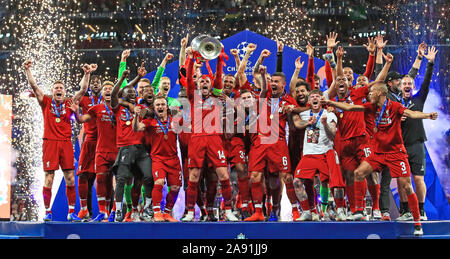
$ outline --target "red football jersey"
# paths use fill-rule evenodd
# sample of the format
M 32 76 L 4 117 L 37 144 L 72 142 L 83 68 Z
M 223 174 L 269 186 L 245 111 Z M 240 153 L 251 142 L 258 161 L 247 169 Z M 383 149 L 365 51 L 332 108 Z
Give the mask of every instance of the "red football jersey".
M 104 103 L 103 103 L 92 106 L 87 112 L 93 119 L 92 121 L 96 124 L 97 132 L 97 141 L 96 152 L 117 152 L 116 137 L 116 126 L 115 121 L 109 116 L 115 116 L 110 106 L 108 105 L 109 115 Z
M 383 114 L 380 122 L 374 135 L 374 139 L 373 150 L 376 153 L 396 153 L 400 151 L 406 152 L 406 150 L 403 143 L 401 127 L 401 118 L 405 109 L 401 103 L 390 101 L 388 98 L 387 101 L 386 108 Z M 368 103 L 363 104 L 366 110 L 366 113 L 371 113 L 374 117 L 374 121 L 378 118 L 381 110 L 376 104 Z
M 162 160 L 175 158 L 178 159 L 177 154 L 177 134 L 172 126 L 174 125 L 173 118 L 169 115 L 169 126 L 167 125 L 168 121 L 160 121 L 161 125 L 159 124 L 157 119 L 155 118 L 144 119 L 142 122 L 146 127 L 145 134 L 150 136 L 151 142 L 151 155 L 152 159 L 158 159 Z M 168 126 L 167 135 L 167 140 L 164 132 L 165 131 Z
M 82 114 L 87 114 L 88 110 L 92 107 L 96 105 L 101 103 L 101 96 L 83 96 L 81 100 L 79 105 L 82 109 Z M 84 123 L 84 131 L 86 135 L 85 137 L 85 141 L 95 141 L 97 138 L 97 131 L 96 124 L 95 120 L 91 120 L 91 121 Z
M 284 94 L 279 98 L 272 98 L 272 92 L 270 87 L 266 99 L 259 99 L 259 108 L 261 108 L 260 114 L 258 122 L 258 134 L 266 136 L 270 136 L 274 134 L 279 138 L 285 140 L 286 138 L 286 132 L 287 114 L 282 113 L 282 106 L 293 105 L 296 107 L 299 107 L 296 101 L 293 97 L 288 94 Z M 278 114 L 278 123 L 273 123 L 273 121 L 276 117 L 276 114 Z M 276 102 L 277 106 L 271 107 L 271 102 Z M 262 119 L 266 119 L 266 122 L 261 122 Z M 261 116 L 263 114 L 266 116 Z
M 342 113 L 338 113 L 338 128 L 342 140 L 348 139 L 353 137 L 362 136 L 366 132 L 366 128 L 364 116 L 364 113 L 360 112 L 350 111 L 345 111 Z M 362 88 L 352 89 L 347 97 L 343 99 L 339 99 L 339 102 L 344 102 L 357 105 L 362 105 L 369 91 L 367 87 L 360 87 Z
M 53 104 L 53 99 L 50 97 L 44 95 L 43 100 L 41 104 L 41 109 L 43 113 L 44 125 L 44 131 L 43 138 L 49 140 L 71 140 L 72 132 L 71 123 L 70 119 L 71 119 L 72 112 L 68 104 L 69 99 L 64 100 L 64 102 L 60 105 Z M 58 118 L 56 114 L 59 112 L 61 116 Z
M 116 120 L 117 130 L 117 147 L 129 146 L 132 145 L 143 144 L 143 140 L 144 134 L 143 132 L 137 132 L 133 131 L 132 126 L 132 121 L 134 117 L 134 112 L 129 110 L 125 107 L 119 105 L 114 111 L 115 116 Z

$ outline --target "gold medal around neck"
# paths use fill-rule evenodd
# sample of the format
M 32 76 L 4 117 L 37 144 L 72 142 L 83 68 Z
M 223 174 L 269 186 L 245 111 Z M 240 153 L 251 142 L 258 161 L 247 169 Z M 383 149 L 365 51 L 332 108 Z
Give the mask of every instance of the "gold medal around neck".
M 274 117 L 272 113 L 270 116 L 270 119 L 274 119 L 272 118 Z
M 250 128 L 249 124 L 248 126 L 247 124 L 245 127 L 246 130 L 249 130 Z
M 60 123 L 61 121 L 61 119 L 59 118 L 55 118 L 56 123 Z
M 343 113 L 340 113 L 340 118 L 343 118 Z
M 131 125 L 131 121 L 126 121 L 126 125 L 128 126 Z
M 375 134 L 376 133 L 377 133 L 378 130 L 376 126 L 373 130 Z
M 166 140 L 168 140 L 168 135 L 166 133 L 164 136 L 165 141 Z

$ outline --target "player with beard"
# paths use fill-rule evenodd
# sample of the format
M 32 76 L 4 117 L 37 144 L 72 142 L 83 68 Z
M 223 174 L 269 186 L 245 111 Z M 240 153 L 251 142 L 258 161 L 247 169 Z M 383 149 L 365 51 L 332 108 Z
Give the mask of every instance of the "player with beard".
M 406 109 L 401 103 L 391 101 L 387 98 L 388 90 L 385 84 L 378 83 L 370 88 L 370 101 L 362 105 L 354 105 L 342 102 L 334 102 L 323 98 L 321 102 L 346 111 L 364 112 L 365 116 L 371 116 L 375 121 L 375 125 L 374 129 L 375 135 L 371 153 L 369 157 L 365 158 L 355 171 L 355 195 L 356 211 L 354 215 L 354 220 L 361 220 L 364 218 L 363 211 L 364 196 L 366 191 L 364 181 L 365 177 L 374 171 L 380 172 L 382 167 L 389 166 L 392 178 L 397 178 L 397 182 L 400 189 L 406 193 L 408 199 L 408 203 L 413 215 L 415 229 L 413 234 L 420 237 L 423 233 L 420 221 L 420 215 L 417 197 L 412 187 L 410 167 L 406 150 L 403 143 L 401 128 L 401 120 L 402 116 L 413 119 L 429 119 L 436 120 L 438 115 L 436 112 L 428 113 Z
M 77 171 L 78 181 L 78 190 L 80 202 L 80 210 L 77 216 L 84 221 L 88 221 L 89 218 L 92 211 L 91 201 L 92 189 L 95 179 L 95 148 L 97 144 L 97 130 L 95 121 L 91 121 L 83 124 L 84 134 L 84 139 L 80 153 L 79 166 Z M 102 82 L 98 76 L 92 76 L 91 81 L 89 94 L 82 97 L 79 106 L 81 107 L 83 114 L 87 114 L 88 109 L 102 102 L 102 97 L 101 93 L 102 87 Z
M 182 221 L 193 221 L 194 217 L 194 207 L 198 192 L 198 185 L 201 169 L 204 165 L 205 160 L 209 160 L 216 169 L 217 175 L 220 181 L 223 198 L 225 199 L 225 216 L 228 221 L 238 221 L 231 209 L 231 202 L 232 196 L 229 176 L 227 168 L 225 152 L 220 134 L 220 130 L 221 122 L 215 120 L 220 117 L 220 111 L 221 101 L 213 96 L 221 96 L 222 88 L 222 79 L 224 59 L 223 51 L 218 57 L 216 74 L 214 80 L 214 84 L 212 84 L 212 78 L 206 75 L 199 77 L 195 83 L 193 79 L 194 69 L 194 60 L 192 50 L 188 48 L 187 69 L 186 67 L 187 93 L 188 99 L 191 105 L 192 133 L 188 153 L 189 180 L 186 195 L 186 205 L 188 209 L 188 213 L 182 218 Z M 204 119 L 211 119 L 210 126 L 203 127 Z
M 78 122 L 83 123 L 95 122 L 97 133 L 97 139 L 95 151 L 95 169 L 97 184 L 97 198 L 99 210 L 99 214 L 91 221 L 96 222 L 102 222 L 108 218 L 109 206 L 107 201 L 111 199 L 113 184 L 113 176 L 110 170 L 114 163 L 117 155 L 116 134 L 116 119 L 111 106 L 111 95 L 114 85 L 111 81 L 104 81 L 101 92 L 102 100 L 100 103 L 93 106 L 85 113 L 83 115 L 79 114 L 78 103 L 74 103 L 70 108 L 75 112 Z M 127 70 L 123 72 L 124 78 L 130 73 Z M 117 84 L 120 85 L 123 80 L 119 80 Z
M 84 75 L 81 82 L 81 89 L 70 99 L 65 97 L 66 91 L 64 83 L 61 81 L 54 82 L 51 89 L 52 94 L 51 97 L 45 95 L 37 84 L 31 72 L 32 60 L 28 60 L 23 63 L 28 82 L 32 88 L 34 96 L 35 95 L 42 110 L 44 121 L 43 148 L 43 167 L 45 174 L 45 180 L 43 188 L 43 199 L 46 212 L 45 213 L 44 221 L 52 221 L 52 215 L 50 205 L 52 195 L 51 193 L 55 171 L 61 167 L 63 172 L 66 185 L 66 194 L 69 207 L 69 211 L 67 217 L 67 221 L 82 221 L 75 212 L 76 195 L 74 173 L 74 152 L 71 140 L 72 133 L 71 120 L 72 111 L 70 109 L 71 102 L 78 102 L 85 93 L 88 87 L 91 69 L 90 65 L 86 64 L 82 67 L 84 71 Z
M 323 94 L 319 89 L 310 90 L 308 100 L 311 110 L 300 113 L 300 117 L 296 115 L 293 119 L 295 126 L 300 129 L 306 129 L 307 133 L 304 137 L 303 152 L 302 158 L 296 167 L 294 185 L 297 196 L 300 201 L 303 211 L 302 216 L 296 220 L 301 221 L 319 221 L 319 216 L 315 207 L 313 186 L 315 176 L 318 172 L 322 185 L 329 186 L 332 190 L 337 209 L 337 220 L 346 221 L 345 211 L 344 188 L 345 184 L 340 171 L 338 156 L 333 147 L 334 138 L 336 130 L 337 119 L 335 115 L 321 107 L 320 99 Z
M 303 147 L 303 141 L 304 137 L 305 129 L 297 129 L 293 123 L 292 116 L 296 113 L 292 113 L 288 118 L 289 128 L 289 136 L 288 141 L 289 153 L 291 165 L 291 170 L 296 168 L 301 159 Z M 307 107 L 308 99 L 309 92 L 311 91 L 311 87 L 309 83 L 305 81 L 299 81 L 296 85 L 292 95 L 300 107 Z M 292 210 L 293 217 L 293 221 L 297 220 L 300 216 L 298 206 L 293 205 L 293 212 Z
M 168 105 L 164 95 L 160 95 L 155 98 L 154 105 L 154 110 L 155 116 L 152 118 L 148 118 L 138 122 L 141 112 L 141 107 L 137 106 L 135 109 L 135 117 L 133 120 L 133 130 L 138 131 L 146 131 L 151 137 L 151 151 L 153 176 L 155 180 L 155 184 L 152 195 L 153 199 L 154 221 L 159 222 L 163 221 L 178 222 L 171 215 L 171 211 L 176 200 L 181 183 L 181 168 L 179 159 L 177 153 L 177 142 L 176 125 L 179 125 L 178 121 L 174 121 L 174 118 L 168 114 Z M 164 212 L 162 212 L 160 206 L 163 196 L 163 188 L 165 184 L 165 179 L 167 179 L 167 183 L 170 189 L 170 191 L 166 197 L 167 201 Z
M 143 176 L 143 181 L 145 189 L 145 196 L 146 202 L 144 210 L 144 219 L 149 222 L 152 217 L 152 213 L 150 204 L 151 194 L 153 187 L 153 178 L 151 174 L 151 159 L 143 144 L 143 133 L 138 133 L 133 131 L 131 123 L 134 117 L 134 114 L 131 109 L 135 107 L 119 105 L 119 84 L 116 84 L 112 92 L 111 103 L 116 120 L 117 130 L 117 147 L 119 148 L 117 157 L 113 167 L 113 171 L 116 177 L 115 198 L 116 211 L 115 222 L 122 222 L 124 218 L 122 210 L 122 203 L 125 183 L 132 179 L 133 174 L 138 172 L 132 172 L 133 168 L 137 167 Z M 136 91 L 132 85 L 128 85 L 123 88 L 122 95 L 123 100 L 135 106 L 136 102 Z M 144 67 L 144 62 L 138 70 L 138 74 L 134 81 L 137 82 L 141 78 L 146 75 L 146 71 Z M 121 81 L 124 78 L 122 74 Z
M 260 99 L 261 104 L 259 114 L 258 133 L 253 135 L 252 140 L 252 144 L 249 155 L 249 166 L 248 171 L 251 172 L 251 188 L 252 196 L 255 206 L 255 213 L 250 217 L 245 219 L 245 221 L 263 221 L 262 205 L 263 191 L 262 181 L 264 169 L 267 167 L 269 172 L 269 186 L 276 191 L 279 187 L 279 173 L 286 184 L 286 190 L 291 204 L 297 204 L 297 199 L 294 189 L 292 175 L 289 174 L 290 170 L 289 152 L 285 137 L 285 131 L 287 116 L 284 106 L 292 105 L 291 109 L 298 106 L 295 100 L 290 96 L 285 93 L 286 78 L 283 73 L 277 72 L 272 75 L 271 80 L 270 87 L 267 89 L 266 76 L 266 67 L 260 66 L 260 74 L 262 81 L 260 98 L 264 98 L 268 97 L 268 99 Z M 273 212 L 275 215 L 280 208 L 280 200 L 274 200 Z M 265 123 L 260 121 L 265 119 Z M 274 121 L 279 123 L 272 123 Z M 277 197 L 277 195 L 272 196 Z
M 426 196 L 426 186 L 424 181 L 425 169 L 425 149 L 424 142 L 427 140 L 422 120 L 407 118 L 403 115 L 401 125 L 403 138 L 405 147 L 408 154 L 408 159 L 413 177 L 415 189 L 419 203 L 419 208 L 421 220 L 427 220 L 424 209 L 424 205 Z M 413 91 L 415 88 L 415 84 L 414 79 L 407 75 L 402 78 L 400 86 L 401 88 L 401 103 L 404 107 L 413 111 L 419 111 L 423 112 L 424 105 L 428 95 L 430 83 L 432 76 L 434 61 L 437 51 L 434 46 L 428 48 L 428 53 L 423 55 L 428 61 L 424 79 L 417 94 L 413 95 Z M 408 200 L 403 190 L 399 190 L 400 203 L 407 203 L 403 205 L 403 214 L 396 220 L 412 220 L 412 216 L 408 207 L 407 202 Z

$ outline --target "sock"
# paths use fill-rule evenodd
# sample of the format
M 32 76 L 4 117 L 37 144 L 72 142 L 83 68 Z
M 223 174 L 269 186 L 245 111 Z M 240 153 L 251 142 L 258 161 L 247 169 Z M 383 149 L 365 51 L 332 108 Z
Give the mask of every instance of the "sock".
M 195 201 L 196 203 L 197 198 L 198 186 L 198 182 L 196 182 L 188 181 L 188 187 L 186 191 L 186 206 L 189 212 L 190 211 L 194 211 Z
M 308 200 L 306 199 L 307 200 L 300 201 L 300 205 L 303 211 L 307 211 L 311 209 L 310 208 Z
M 365 181 L 356 181 L 355 179 L 354 184 L 354 192 L 355 206 L 355 210 L 358 211 L 363 211 L 364 207 L 364 199 L 366 192 L 365 185 Z
M 69 213 L 73 213 L 75 212 L 76 194 L 75 186 L 74 185 L 72 186 L 66 186 L 66 194 L 68 202 L 69 208 Z
M 380 188 L 380 184 L 376 184 L 374 185 L 369 185 L 367 186 L 372 199 L 372 210 L 379 210 L 379 204 Z
M 131 189 L 131 194 L 132 206 L 136 209 L 139 204 L 139 202 L 141 194 L 141 187 L 143 186 L 134 184 L 133 185 Z M 144 197 L 146 196 L 141 196 Z
M 81 210 L 87 210 L 87 206 L 88 190 L 88 181 L 87 177 L 78 177 L 78 188 L 80 203 Z
M 322 213 L 327 211 L 328 200 L 329 196 L 329 188 L 322 185 L 320 187 L 321 206 Z
M 43 190 L 43 198 L 45 209 L 48 211 L 50 211 L 50 206 L 52 194 L 52 192 L 51 188 L 45 187 L 44 185 Z
M 160 210 L 160 206 L 163 196 L 163 192 L 162 194 L 163 188 L 163 186 L 158 184 L 155 184 L 152 191 L 153 207 L 154 212 L 159 212 Z
M 308 201 L 310 209 L 314 210 L 315 208 L 315 199 L 314 184 L 312 180 L 306 180 L 304 181 L 305 191 L 306 192 L 308 199 Z
M 410 209 L 413 216 L 414 222 L 415 220 L 415 225 L 421 225 L 420 222 L 420 217 L 419 206 L 417 197 L 415 193 L 411 193 L 413 194 L 408 195 L 408 204 Z
M 122 202 L 116 202 L 118 201 L 115 202 L 116 212 L 118 210 L 122 210 Z
M 261 204 L 261 208 L 260 206 L 261 210 L 262 208 L 263 193 L 262 184 L 260 180 L 259 182 L 251 184 L 251 190 L 253 201 L 254 206 L 256 212 L 256 206 L 260 204 Z
M 243 179 L 238 178 L 238 186 L 240 199 L 242 200 L 242 203 L 247 203 L 250 198 L 250 191 L 249 184 L 249 180 L 247 177 L 243 177 L 245 178 Z
M 174 191 L 172 187 L 166 197 L 166 201 L 165 210 L 163 210 L 167 213 L 170 213 L 176 201 L 179 191 L 179 189 L 175 190 Z
M 289 200 L 291 204 L 297 204 L 298 200 L 296 194 L 295 195 L 295 190 L 294 186 L 292 182 L 285 182 L 286 189 L 286 193 Z
M 225 206 L 225 210 L 231 209 L 232 191 L 230 184 L 230 180 L 228 179 L 226 180 L 220 181 L 221 186 L 222 196 L 224 198 Z
M 355 195 L 354 197 L 355 188 L 354 184 L 350 184 L 352 185 L 346 185 L 346 189 L 345 189 L 347 196 L 348 202 L 352 213 L 354 213 L 356 211 L 355 208 Z
M 419 211 L 422 211 L 420 212 L 424 211 L 424 203 L 422 202 L 420 202 L 418 203 L 419 207 Z
M 153 202 L 152 201 L 153 198 L 151 198 L 145 197 L 145 204 L 144 209 L 151 206 Z M 161 191 L 161 196 L 162 194 L 162 189 Z
M 101 213 L 106 213 L 106 196 L 107 190 L 106 192 L 107 186 L 106 175 L 102 174 L 98 174 L 97 177 L 97 198 L 98 202 L 99 210 Z
M 206 207 L 210 207 L 213 208 L 214 206 L 215 199 L 217 191 L 217 181 L 210 181 L 208 184 L 208 186 L 206 192 Z
M 124 187 L 124 194 L 125 202 L 127 206 L 127 212 L 130 212 L 132 209 L 132 197 L 131 193 L 133 184 L 129 185 L 125 184 Z

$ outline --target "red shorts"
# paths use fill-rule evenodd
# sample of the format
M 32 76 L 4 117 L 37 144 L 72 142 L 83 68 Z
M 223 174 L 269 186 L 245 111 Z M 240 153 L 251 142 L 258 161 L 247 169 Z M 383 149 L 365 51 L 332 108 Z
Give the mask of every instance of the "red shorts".
M 221 136 L 217 135 L 207 135 L 205 136 L 191 136 L 191 138 L 188 149 L 188 157 L 189 155 L 188 164 L 188 168 L 202 168 L 206 158 L 210 161 L 215 168 L 222 167 L 227 167 L 227 159 Z
M 178 157 L 173 157 L 175 158 L 165 159 L 166 160 L 154 159 L 152 161 L 152 170 L 154 181 L 158 180 L 159 179 L 166 179 L 167 177 L 167 185 L 170 186 L 181 186 L 181 176 L 182 178 L 180 162 Z
M 354 171 L 361 163 L 365 159 L 368 147 L 370 148 L 369 137 L 365 135 L 364 136 L 360 136 L 344 140 L 342 139 L 340 140 L 336 150 L 338 152 L 341 162 L 341 166 L 343 171 Z
M 97 152 L 95 158 L 95 172 L 96 174 L 103 173 L 109 173 L 111 168 L 114 164 L 117 156 L 117 152 Z
M 321 182 L 329 180 L 329 188 L 341 187 L 345 187 L 345 183 L 342 176 L 339 164 L 339 159 L 336 150 L 329 150 L 326 154 L 308 155 L 303 155 L 301 160 L 297 166 L 294 176 L 294 178 L 309 179 L 313 180 L 316 173 L 319 173 L 319 177 Z
M 248 158 L 248 172 L 264 172 L 266 168 L 269 173 L 273 173 L 277 172 L 286 173 L 290 172 L 290 164 L 289 151 L 285 140 L 279 139 L 277 143 L 271 144 L 260 144 L 260 138 L 258 138 L 251 146 Z
M 381 172 L 384 167 L 388 167 L 392 178 L 405 177 L 411 177 L 411 172 L 407 154 L 403 152 L 391 153 L 376 153 L 372 152 L 369 157 L 364 160 L 369 163 L 373 170 L 377 172 Z
M 93 141 L 89 140 L 83 142 L 78 165 L 77 175 L 79 175 L 86 172 L 91 173 L 95 173 L 95 165 L 96 147 L 97 141 Z
M 232 147 L 230 155 L 231 167 L 233 167 L 237 164 L 246 164 L 247 160 L 247 156 L 248 152 L 247 153 L 248 148 L 245 146 L 247 146 L 243 138 L 239 137 L 233 137 L 231 140 L 231 145 Z
M 63 170 L 75 170 L 74 157 L 74 151 L 72 143 L 70 140 L 65 141 L 47 140 L 43 140 L 43 167 L 44 171 L 52 171 L 57 170 L 60 168 Z

